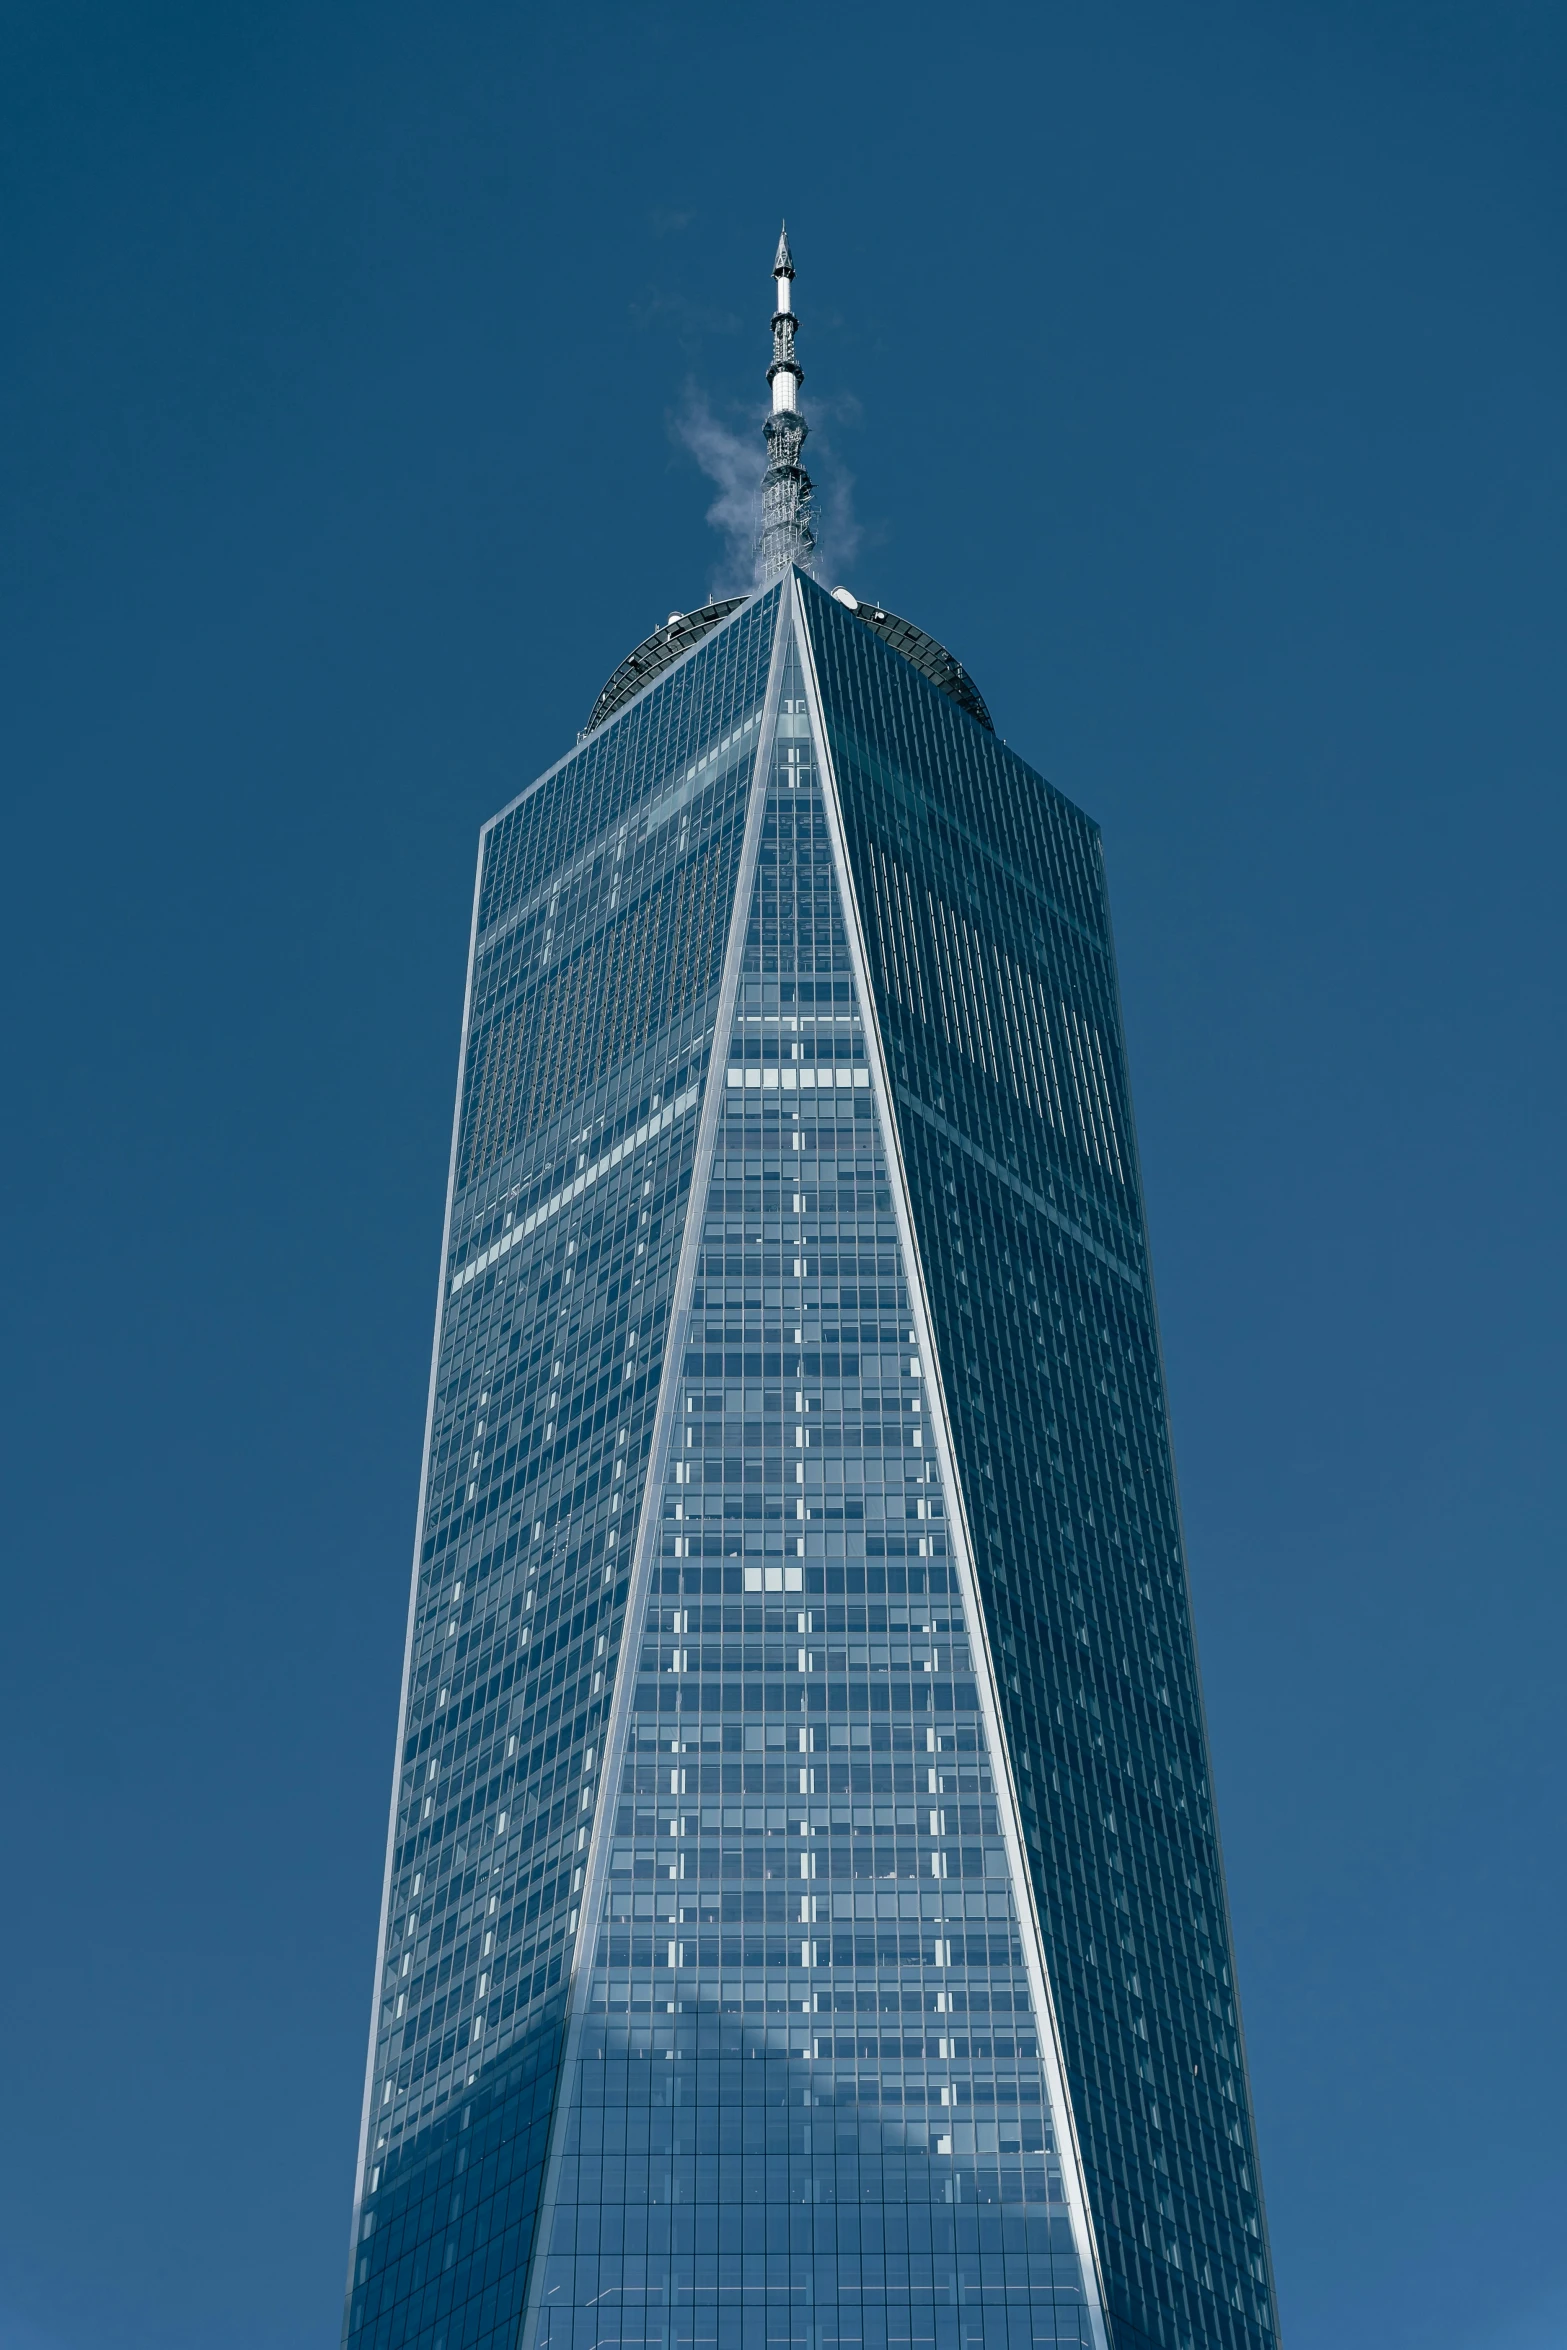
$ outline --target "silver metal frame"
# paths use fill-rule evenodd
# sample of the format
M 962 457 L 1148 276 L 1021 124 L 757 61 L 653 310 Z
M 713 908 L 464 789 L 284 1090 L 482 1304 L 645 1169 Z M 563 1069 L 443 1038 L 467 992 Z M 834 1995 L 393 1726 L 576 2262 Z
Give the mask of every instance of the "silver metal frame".
M 430 1443 L 445 1322 L 451 1305 L 448 1271 L 478 939 L 478 921 L 488 843 L 494 828 L 582 753 L 580 741 L 482 825 L 478 843 L 438 1278 L 403 1663 L 397 1714 L 382 1893 L 375 1952 L 372 1996 L 344 2309 L 351 2305 L 367 2174 L 372 2148 L 370 2133 L 379 2029 L 382 1974 L 384 1970 L 401 1786 L 401 1753 L 405 1737 L 421 1573 L 421 1554 L 430 1470 Z M 664 684 L 680 667 L 704 650 L 756 600 L 755 595 L 720 622 L 641 690 Z M 779 637 L 775 639 L 760 742 L 766 742 L 777 691 L 775 674 Z M 603 722 L 602 732 L 618 723 L 638 699 L 640 692 Z
M 1060 2036 L 1023 1838 L 1010 1752 L 1002 1725 L 995 1673 L 975 1576 L 972 1539 L 957 1466 L 891 1088 L 877 1023 L 862 921 L 849 863 L 841 803 L 827 738 L 819 684 L 800 585 L 793 581 L 793 620 L 821 777 L 823 797 L 855 983 L 861 998 L 863 1031 L 872 1091 L 891 1163 L 891 1194 L 908 1276 L 911 1315 L 935 1428 L 968 1632 L 979 1668 L 976 1674 L 984 1720 L 1005 1798 L 998 1807 L 1019 1910 L 1020 1935 L 1042 2028 L 1041 2053 L 1058 2128 L 1071 2227 L 1082 2271 L 1096 2350 L 1109 2350 L 1104 2313 L 1103 2279 L 1075 2120 L 1066 2083 Z
M 528 2344 L 539 2319 L 547 2225 L 558 2193 L 566 2108 L 561 2093 L 571 2079 L 586 2021 L 579 1994 L 596 1950 L 614 1816 L 613 1806 L 635 1689 L 634 1648 L 641 1637 L 661 1530 L 660 1508 L 680 1381 L 675 1368 L 683 1351 L 702 1233 L 701 1206 L 710 1178 L 727 1090 L 719 1057 L 726 1048 L 742 970 L 751 899 L 767 801 L 773 738 L 788 636 L 781 608 L 771 660 L 724 962 L 683 1236 L 665 1343 L 664 1368 L 656 1410 L 622 1634 L 621 1663 L 604 1732 L 603 1755 L 567 1991 L 567 2017 L 549 2145 L 530 2251 L 527 2293 L 517 2344 Z
M 890 1184 L 992 1762 L 1006 1791 L 999 1808 L 1095 2350 L 1107 2350 L 1102 2274 L 917 1241 L 895 1107 L 875 1016 L 862 924 L 799 579 L 788 580 L 788 611 L 779 603 L 621 1639 L 622 1660 L 605 1725 L 598 1788 L 566 1991 L 565 2031 L 549 2145 L 528 2257 L 529 2282 L 519 2335 L 524 2346 L 538 2322 L 547 2231 L 558 2193 L 566 2108 L 559 2093 L 570 2080 L 585 2025 L 581 1986 L 592 1965 L 612 1834 L 614 1800 L 637 1677 L 631 1660 L 640 1641 L 661 1530 L 659 1505 L 681 1384 L 675 1368 L 685 1343 L 706 1196 L 725 1099 L 721 1054 L 732 1025 L 771 771 L 782 672 L 791 642 L 799 655 L 855 985 L 861 1000 L 870 1084 L 894 1180 Z M 477 923 L 489 835 L 519 805 L 580 754 L 581 744 L 538 777 L 481 828 L 467 968 L 345 2300 L 351 2301 L 370 2148 L 380 2007 L 429 1475 L 430 1440 L 448 1295 L 448 1266 L 478 932 Z M 664 682 L 758 599 L 752 596 L 642 690 Z M 640 699 L 640 692 L 603 723 L 612 727 Z

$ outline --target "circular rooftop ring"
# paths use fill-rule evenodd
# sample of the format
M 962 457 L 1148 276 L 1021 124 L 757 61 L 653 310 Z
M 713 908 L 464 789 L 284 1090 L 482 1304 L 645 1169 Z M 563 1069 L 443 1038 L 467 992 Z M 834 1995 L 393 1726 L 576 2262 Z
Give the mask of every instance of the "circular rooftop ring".
M 596 699 L 583 732 L 593 731 L 747 600 L 743 596 L 712 601 L 688 613 L 673 615 L 621 661 Z
M 684 614 L 674 614 L 621 661 L 598 696 L 582 732 L 594 731 L 747 600 L 742 596 L 715 600 Z M 848 591 L 838 591 L 835 598 L 932 683 L 988 730 L 995 730 L 983 697 L 962 664 L 927 632 L 876 604 L 849 600 Z
M 852 606 L 859 618 L 933 684 L 988 730 L 994 732 L 993 720 L 977 687 L 960 662 L 934 638 L 911 622 L 875 604 L 861 601 Z M 848 590 L 836 597 L 841 603 Z

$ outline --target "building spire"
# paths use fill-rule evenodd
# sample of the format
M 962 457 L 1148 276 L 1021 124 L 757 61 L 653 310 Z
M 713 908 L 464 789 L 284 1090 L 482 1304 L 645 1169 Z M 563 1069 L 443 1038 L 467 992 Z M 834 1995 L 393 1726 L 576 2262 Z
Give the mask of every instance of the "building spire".
M 810 519 L 812 484 L 799 459 L 808 428 L 799 407 L 799 388 L 804 375 L 795 353 L 796 318 L 791 297 L 795 272 L 785 224 L 781 231 L 774 263 L 773 360 L 768 372 L 773 405 L 763 430 L 769 455 L 762 482 L 762 524 L 758 550 L 758 574 L 764 583 L 778 577 L 793 564 L 810 572 L 816 545 Z

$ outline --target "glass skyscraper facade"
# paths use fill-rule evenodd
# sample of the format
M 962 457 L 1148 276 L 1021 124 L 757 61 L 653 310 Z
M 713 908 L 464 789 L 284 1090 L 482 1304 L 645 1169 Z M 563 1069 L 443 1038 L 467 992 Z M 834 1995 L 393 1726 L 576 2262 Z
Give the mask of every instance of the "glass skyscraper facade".
M 968 676 L 920 631 L 790 568 L 769 587 L 674 621 L 618 670 L 577 747 L 483 831 L 345 2335 L 352 2350 L 1274 2350 L 1277 2328 L 1212 1800 L 1097 828 L 998 739 Z

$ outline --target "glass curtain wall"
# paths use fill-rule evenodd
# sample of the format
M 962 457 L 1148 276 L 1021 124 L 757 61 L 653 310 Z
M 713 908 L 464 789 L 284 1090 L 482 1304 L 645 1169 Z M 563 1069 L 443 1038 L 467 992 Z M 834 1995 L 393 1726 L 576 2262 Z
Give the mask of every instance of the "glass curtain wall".
M 756 600 L 484 830 L 366 2111 L 344 2341 L 355 2350 L 514 2350 L 556 2082 L 586 1847 L 592 1826 L 698 1124 L 778 606 L 777 592 Z
M 812 584 L 800 582 L 920 1250 L 1116 2343 L 1126 2350 L 1271 2350 L 1276 2324 L 1132 1121 L 1100 838 L 1093 822 Z
M 1097 2337 L 1069 2213 L 1070 2177 L 1050 2096 L 979 1688 L 891 1191 L 895 1175 L 877 1115 L 800 664 L 786 665 L 712 1161 L 705 1173 L 696 1281 L 672 1374 L 679 1382 L 625 1742 L 615 1750 L 594 1964 L 579 1988 L 525 2340 L 532 2350 L 739 2350 L 1093 2343 Z
M 1117 2350 L 1274 2350 L 1276 2326 L 1192 1634 L 1098 835 L 1094 824 L 844 608 L 797 574 L 743 606 L 484 830 L 345 2337 L 352 2350 L 750 2350 L 1114 2344 Z

